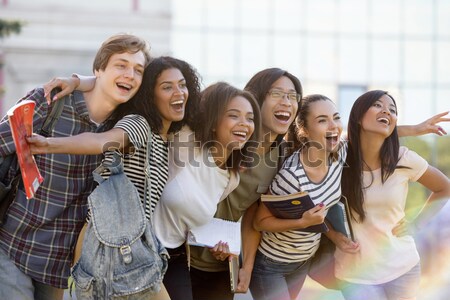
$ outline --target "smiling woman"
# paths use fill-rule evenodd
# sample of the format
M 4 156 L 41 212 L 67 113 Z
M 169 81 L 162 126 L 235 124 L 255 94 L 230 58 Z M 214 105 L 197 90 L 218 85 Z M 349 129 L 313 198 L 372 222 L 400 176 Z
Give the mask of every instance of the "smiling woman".
M 259 205 L 253 222 L 254 228 L 262 232 L 261 241 L 256 254 L 250 287 L 253 298 L 259 300 L 282 299 L 296 299 L 310 268 L 311 259 L 317 251 L 322 233 L 301 231 L 306 227 L 322 223 L 328 209 L 337 203 L 341 197 L 340 188 L 340 178 L 346 153 L 346 148 L 340 141 L 342 127 L 340 116 L 334 103 L 328 98 L 322 95 L 309 95 L 302 99 L 295 122 L 295 126 L 291 128 L 288 139 L 293 142 L 295 151 L 291 156 L 287 158 L 270 185 L 269 192 L 276 195 L 292 194 L 303 191 L 308 193 L 316 206 L 305 212 L 300 219 L 283 219 L 275 217 L 263 203 Z
M 426 225 L 444 205 L 450 196 L 450 181 L 443 173 L 431 166 L 419 155 L 405 147 L 400 147 L 397 130 L 397 108 L 394 98 L 384 91 L 374 90 L 361 95 L 355 102 L 350 113 L 348 132 L 349 147 L 348 145 L 347 167 L 343 171 L 342 191 L 347 196 L 352 215 L 354 234 L 360 245 L 360 250 L 358 254 L 347 253 L 338 248 L 335 253 L 336 261 L 335 276 L 344 281 L 342 292 L 346 300 L 365 299 L 417 299 L 420 277 L 420 258 L 412 235 Z M 409 181 L 417 181 L 432 192 L 421 210 L 411 223 L 405 220 L 405 209 L 407 198 Z
M 217 208 L 217 204 L 236 188 L 239 180 L 238 170 L 245 164 L 243 160 L 248 150 L 250 140 L 258 141 L 260 116 L 258 105 L 250 93 L 238 89 L 224 82 L 220 82 L 210 86 L 203 91 L 199 105 L 199 109 L 193 131 L 186 126 L 174 136 L 170 151 L 169 178 L 154 214 L 154 222 L 156 234 L 162 243 L 168 250 L 171 257 L 168 270 L 164 278 L 164 283 L 172 300 L 181 299 L 192 299 L 191 283 L 185 248 L 186 237 L 189 230 L 207 223 L 212 220 Z M 190 151 L 191 155 L 185 155 L 181 162 L 176 160 L 179 156 L 174 155 L 179 152 Z M 218 240 L 216 247 L 227 249 L 227 245 Z M 196 146 L 184 142 L 194 142 L 195 135 Z M 183 146 L 187 149 L 177 149 Z

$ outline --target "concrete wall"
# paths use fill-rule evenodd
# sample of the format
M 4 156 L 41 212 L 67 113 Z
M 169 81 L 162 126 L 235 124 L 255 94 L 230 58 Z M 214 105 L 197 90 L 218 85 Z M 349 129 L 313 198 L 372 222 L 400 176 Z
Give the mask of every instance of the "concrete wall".
M 91 68 L 93 59 L 97 50 L 103 41 L 111 35 L 120 32 L 126 32 L 136 34 L 143 37 L 150 43 L 153 55 L 170 54 L 171 1 L 145 0 L 41 0 L 37 1 L 21 0 L 0 0 L 0 19 L 19 20 L 26 22 L 19 35 L 14 34 L 0 40 L 0 51 L 3 57 L 3 86 L 5 93 L 0 98 L 0 112 L 2 116 L 9 107 L 29 90 L 44 83 L 55 76 L 70 76 L 71 73 L 92 74 Z

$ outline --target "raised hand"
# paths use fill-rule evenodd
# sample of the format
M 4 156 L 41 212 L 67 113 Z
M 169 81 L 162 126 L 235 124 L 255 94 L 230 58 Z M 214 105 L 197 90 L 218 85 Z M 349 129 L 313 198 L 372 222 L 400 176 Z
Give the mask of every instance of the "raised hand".
M 447 112 L 440 113 L 426 120 L 425 121 L 414 126 L 416 131 L 416 135 L 422 135 L 430 133 L 433 133 L 442 136 L 447 134 L 447 133 L 441 126 L 437 125 L 442 122 L 449 122 L 450 118 L 445 116 L 449 114 L 448 110 Z

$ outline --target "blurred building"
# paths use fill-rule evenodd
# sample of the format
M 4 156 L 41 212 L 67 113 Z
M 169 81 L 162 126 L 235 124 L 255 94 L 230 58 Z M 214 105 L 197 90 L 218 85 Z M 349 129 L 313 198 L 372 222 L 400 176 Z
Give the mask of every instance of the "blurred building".
M 450 19 L 450 0 L 444 0 L 233 0 L 195 0 L 191 1 L 173 0 L 173 22 L 171 46 L 175 54 L 183 57 L 197 66 L 207 81 L 228 80 L 242 87 L 255 72 L 272 65 L 285 68 L 298 76 L 304 85 L 306 94 L 322 93 L 337 101 L 342 115 L 346 117 L 354 100 L 367 89 L 385 89 L 391 92 L 400 103 L 400 122 L 413 122 L 420 120 L 436 111 L 450 110 Z
M 26 91 L 56 75 L 69 75 L 74 71 L 89 75 L 94 54 L 102 41 L 115 32 L 131 32 L 143 36 L 151 43 L 154 55 L 172 54 L 188 61 L 201 71 L 205 85 L 224 79 L 242 88 L 254 72 L 273 66 L 285 68 L 299 77 L 304 85 L 306 94 L 322 93 L 337 101 L 345 122 L 351 105 L 358 95 L 368 89 L 386 89 L 394 95 L 399 103 L 400 123 L 416 122 L 436 112 L 450 110 L 450 0 L 225 0 L 90 0 L 42 0 L 38 1 L 18 0 L 0 0 L 0 18 L 19 19 L 26 22 L 21 35 L 13 35 L 0 41 L 0 48 L 3 52 L 3 85 L 6 89 L 3 99 L 7 102 L 1 109 L 4 114 L 6 108 Z
M 4 114 L 9 107 L 29 90 L 56 76 L 69 76 L 73 72 L 92 75 L 91 66 L 95 53 L 104 39 L 117 32 L 129 32 L 142 36 L 150 42 L 153 55 L 173 55 L 189 62 L 198 69 L 203 78 L 204 86 L 222 79 L 242 88 L 254 73 L 267 67 L 281 67 L 300 77 L 306 94 L 321 93 L 336 101 L 345 123 L 350 108 L 356 97 L 369 89 L 387 89 L 396 99 L 399 106 L 399 123 L 415 123 L 437 112 L 450 110 L 450 0 L 163 0 L 38 0 L 0 0 L 0 19 L 15 19 L 25 22 L 21 33 L 0 39 L 0 115 Z M 429 228 L 437 234 L 418 236 L 420 250 L 434 254 L 422 256 L 427 265 L 424 271 L 431 274 L 438 270 L 450 239 L 448 227 L 448 210 Z M 450 132 L 450 125 L 446 124 L 445 128 Z
M 3 115 L 9 107 L 29 90 L 47 81 L 55 76 L 70 76 L 73 71 L 83 74 L 92 74 L 92 63 L 96 52 L 104 40 L 113 34 L 121 32 L 133 33 L 143 37 L 149 41 L 153 55 L 169 54 L 170 49 L 171 1 L 147 0 L 45 0 L 34 1 L 24 0 L 0 0 L 0 19 L 13 19 L 23 21 L 22 32 L 18 35 L 14 34 L 0 40 L 0 85 L 4 91 L 0 96 L 0 113 Z

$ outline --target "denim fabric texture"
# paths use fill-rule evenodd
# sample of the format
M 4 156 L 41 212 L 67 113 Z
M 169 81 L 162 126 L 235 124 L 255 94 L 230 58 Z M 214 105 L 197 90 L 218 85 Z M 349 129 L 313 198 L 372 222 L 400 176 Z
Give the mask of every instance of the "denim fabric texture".
M 346 300 L 357 300 L 361 299 L 370 300 L 387 300 L 410 299 L 415 299 L 417 296 L 420 282 L 421 270 L 420 263 L 411 268 L 411 270 L 399 277 L 391 281 L 381 284 L 374 285 L 350 283 L 351 282 L 344 282 L 341 292 Z
M 257 251 L 252 276 L 250 283 L 250 289 L 253 299 L 258 300 L 286 300 L 297 299 L 298 296 L 309 270 L 310 264 L 310 260 L 289 263 L 276 261 L 266 256 L 259 251 Z
M 36 300 L 59 299 L 63 299 L 63 289 L 56 288 L 42 283 L 37 282 L 21 271 L 7 255 L 0 248 L 0 299 L 29 300 Z
M 159 292 L 161 283 L 168 266 L 168 253 L 155 236 L 152 229 L 152 224 L 146 219 L 137 189 L 123 172 L 123 165 L 120 157 L 117 153 L 111 166 L 106 167 L 102 165 L 94 171 L 94 177 L 100 184 L 88 198 L 91 217 L 83 242 L 82 253 L 79 262 L 72 268 L 72 274 L 76 287 L 77 299 L 119 299 L 143 299 L 144 295 L 148 297 Z M 103 180 L 100 175 L 103 168 L 108 168 L 112 174 L 107 180 Z

